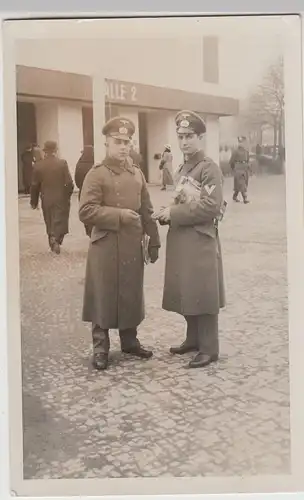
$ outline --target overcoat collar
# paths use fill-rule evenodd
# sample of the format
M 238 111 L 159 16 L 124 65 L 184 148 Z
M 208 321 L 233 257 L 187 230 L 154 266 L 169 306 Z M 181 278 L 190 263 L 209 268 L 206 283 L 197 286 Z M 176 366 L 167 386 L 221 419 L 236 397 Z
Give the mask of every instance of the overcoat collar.
M 205 160 L 205 155 L 203 150 L 199 150 L 190 157 L 189 156 L 180 167 L 179 171 L 181 174 L 181 172 L 185 175 L 192 171 L 199 163 Z
M 132 159 L 128 157 L 123 163 L 111 157 L 107 156 L 102 162 L 102 165 L 109 169 L 112 172 L 117 175 L 121 174 L 125 171 L 127 171 L 134 175 L 135 173 L 135 168 L 134 168 Z

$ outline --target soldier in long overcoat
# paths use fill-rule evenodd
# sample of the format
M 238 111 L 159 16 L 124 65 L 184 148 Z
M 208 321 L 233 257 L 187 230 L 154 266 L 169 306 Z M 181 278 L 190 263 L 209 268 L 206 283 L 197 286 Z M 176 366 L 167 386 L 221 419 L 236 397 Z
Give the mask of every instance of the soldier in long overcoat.
M 250 203 L 249 202 L 247 197 L 247 193 L 249 181 L 250 164 L 249 163 L 249 153 L 245 146 L 246 138 L 242 136 L 238 138 L 239 144 L 237 149 L 233 151 L 229 162 L 233 173 L 234 179 L 234 190 L 233 199 L 235 202 L 239 202 L 238 196 L 240 192 L 243 199 L 244 204 Z
M 64 237 L 69 231 L 70 198 L 73 192 L 74 186 L 67 162 L 63 159 L 58 158 L 57 153 L 57 143 L 54 141 L 47 141 L 44 146 L 45 158 L 34 164 L 32 179 L 30 204 L 34 210 L 38 207 L 39 197 L 41 198 L 41 206 L 44 218 L 50 248 L 54 253 L 59 254 Z
M 152 218 L 153 209 L 143 173 L 133 162 L 129 156 L 130 142 L 135 130 L 134 124 L 128 118 L 116 117 L 106 123 L 102 131 L 106 138 L 106 158 L 90 170 L 85 178 L 80 197 L 79 218 L 83 223 L 93 226 L 87 259 L 83 311 L 83 321 L 92 323 L 93 351 L 94 355 L 93 360 L 96 369 L 105 370 L 108 366 L 110 344 L 109 329 L 118 329 L 122 351 L 142 358 L 151 358 L 152 352 L 143 348 L 137 337 L 137 328 L 145 317 L 144 305 L 143 284 L 146 250 L 153 264 L 157 260 L 160 241 L 156 222 Z M 149 239 L 149 245 L 145 246 L 145 234 Z
M 78 199 L 80 199 L 81 192 L 84 180 L 87 174 L 94 164 L 94 151 L 93 146 L 89 145 L 85 145 L 81 155 L 76 165 L 75 171 L 75 175 L 74 179 L 76 185 L 79 190 Z M 87 236 L 91 236 L 92 227 L 86 224 L 84 225 Z
M 176 172 L 176 183 L 193 181 L 197 190 L 196 197 L 187 198 L 161 210 L 155 216 L 161 224 L 169 224 L 167 238 L 163 308 L 168 311 L 175 312 L 184 316 L 187 323 L 186 340 L 178 347 L 171 347 L 170 352 L 174 354 L 183 354 L 198 350 L 196 356 L 190 361 L 189 368 L 203 367 L 217 360 L 219 355 L 218 324 L 219 309 L 225 306 L 224 282 L 221 249 L 218 231 L 218 219 L 220 218 L 223 201 L 222 185 L 223 181 L 221 170 L 211 159 L 206 157 L 201 147 L 201 139 L 206 130 L 205 123 L 199 115 L 190 111 L 182 111 L 176 115 L 176 122 L 179 145 L 184 155 L 184 162 Z

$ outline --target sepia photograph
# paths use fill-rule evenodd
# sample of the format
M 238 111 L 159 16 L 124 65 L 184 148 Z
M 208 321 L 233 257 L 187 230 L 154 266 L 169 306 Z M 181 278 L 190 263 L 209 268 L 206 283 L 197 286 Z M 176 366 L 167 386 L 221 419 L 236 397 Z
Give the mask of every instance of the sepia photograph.
M 293 50 L 285 48 L 299 28 L 297 16 L 153 18 L 9 21 L 6 55 L 7 83 L 14 101 L 7 127 L 10 160 L 6 165 L 9 190 L 10 233 L 11 291 L 10 375 L 14 385 L 11 439 L 13 462 L 22 468 L 22 482 L 39 487 L 74 479 L 74 494 L 82 480 L 147 479 L 184 479 L 220 481 L 249 478 L 252 493 L 255 478 L 269 478 L 282 489 L 282 478 L 291 476 L 290 334 L 288 265 L 287 178 L 295 167 L 286 137 L 292 126 L 287 113 L 292 90 L 286 91 L 286 65 Z

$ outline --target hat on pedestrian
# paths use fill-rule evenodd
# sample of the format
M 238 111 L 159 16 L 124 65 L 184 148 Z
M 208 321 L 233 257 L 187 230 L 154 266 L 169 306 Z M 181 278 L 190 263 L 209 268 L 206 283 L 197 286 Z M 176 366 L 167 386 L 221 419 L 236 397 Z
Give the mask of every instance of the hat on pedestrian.
M 171 152 L 171 145 L 167 144 L 166 143 L 164 150 L 165 148 L 165 151 Z
M 114 117 L 107 122 L 104 126 L 102 130 L 103 135 L 113 137 L 124 140 L 130 140 L 135 132 L 135 125 L 130 119 L 122 117 Z
M 57 152 L 58 148 L 56 141 L 53 141 L 49 140 L 44 143 L 44 146 L 43 151 L 46 153 L 53 153 Z
M 246 137 L 244 136 L 239 136 L 238 138 L 238 142 L 241 143 L 246 141 Z
M 176 127 L 178 133 L 183 129 L 189 133 L 194 133 L 198 135 L 204 134 L 206 131 L 206 125 L 204 121 L 201 116 L 196 113 L 192 111 L 183 110 L 183 111 L 178 112 L 175 118 Z

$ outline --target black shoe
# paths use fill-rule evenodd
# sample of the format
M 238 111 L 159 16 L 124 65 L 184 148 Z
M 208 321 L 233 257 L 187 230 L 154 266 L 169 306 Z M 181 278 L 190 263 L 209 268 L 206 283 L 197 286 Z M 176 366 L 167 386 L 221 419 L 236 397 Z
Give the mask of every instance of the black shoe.
M 240 201 L 239 199 L 235 198 L 233 198 L 233 201 L 237 203 L 241 202 Z
M 244 204 L 246 204 L 250 203 L 250 201 L 246 199 L 245 201 L 244 199 Z
M 108 355 L 103 353 L 99 353 L 101 354 L 96 354 L 94 355 L 93 364 L 96 370 L 101 371 L 106 370 L 108 367 Z
M 60 244 L 57 242 L 55 242 L 52 246 L 52 251 L 57 254 L 60 254 Z
M 204 367 L 214 362 L 218 361 L 219 356 L 217 355 L 213 355 L 211 356 L 206 354 L 200 353 L 199 353 L 190 361 L 189 366 L 189 368 L 199 368 Z
M 173 354 L 177 354 L 182 355 L 191 352 L 197 351 L 199 349 L 195 346 L 191 345 L 185 341 L 180 346 L 172 347 L 170 349 L 170 353 Z
M 145 349 L 140 345 L 136 346 L 127 348 L 122 348 L 122 351 L 123 353 L 132 355 L 142 359 L 148 359 L 152 357 L 153 356 L 153 352 Z

